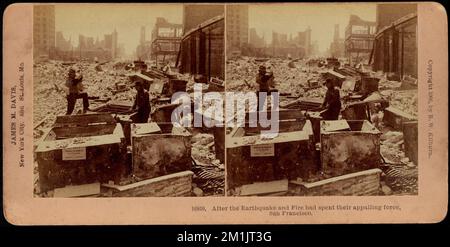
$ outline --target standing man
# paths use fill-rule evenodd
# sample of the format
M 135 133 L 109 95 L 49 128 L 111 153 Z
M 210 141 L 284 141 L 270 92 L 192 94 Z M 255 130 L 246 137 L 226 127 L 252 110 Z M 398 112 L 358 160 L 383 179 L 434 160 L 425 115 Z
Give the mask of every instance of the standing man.
M 83 100 L 83 114 L 87 112 L 89 109 L 89 105 L 88 94 L 82 91 L 84 91 L 84 87 L 82 83 L 82 81 L 83 77 L 81 73 L 77 72 L 74 68 L 70 68 L 68 74 L 68 78 L 66 81 L 66 87 L 68 88 L 66 97 L 67 99 L 67 110 L 66 115 L 70 115 L 73 112 L 76 102 L 77 99 L 82 98 Z
M 270 91 L 269 82 L 274 79 L 273 74 L 272 72 L 268 73 L 267 74 L 266 68 L 263 64 L 259 67 L 259 71 L 256 77 L 256 82 L 259 86 L 259 90 L 257 92 L 257 97 L 258 101 L 257 103 L 258 107 L 257 110 L 261 112 L 263 108 L 266 100 L 267 95 Z M 260 95 L 261 92 L 265 92 L 267 94 L 264 96 Z M 260 102 L 260 97 L 262 97 L 262 102 Z
M 149 95 L 148 91 L 145 90 L 142 84 L 142 82 L 138 81 L 135 82 L 135 87 L 137 92 L 136 97 L 134 103 L 132 107 L 132 110 L 137 110 L 137 112 L 136 117 L 134 122 L 137 123 L 147 123 L 149 118 L 150 112 L 150 102 Z
M 326 110 L 321 113 L 323 120 L 338 120 L 339 115 L 341 108 L 340 94 L 338 89 L 335 88 L 334 84 L 332 79 L 327 79 L 326 82 L 327 91 L 325 97 L 324 101 L 321 108 Z
M 170 61 L 169 60 L 165 62 L 165 64 L 162 69 L 163 73 L 167 75 L 171 75 L 172 73 L 170 65 Z

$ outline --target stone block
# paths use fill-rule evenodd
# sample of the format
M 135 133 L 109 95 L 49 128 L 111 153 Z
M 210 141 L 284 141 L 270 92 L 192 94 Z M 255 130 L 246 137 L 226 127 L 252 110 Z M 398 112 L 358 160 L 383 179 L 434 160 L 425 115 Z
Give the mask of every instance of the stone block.
M 181 127 L 175 127 L 170 123 L 147 123 L 143 124 L 134 124 L 131 126 L 132 158 L 132 170 L 134 175 L 141 178 L 152 178 L 191 169 L 191 134 L 185 129 Z
M 358 121 L 360 120 L 346 121 L 350 129 L 327 131 L 333 123 L 344 121 L 342 120 L 338 120 L 334 121 L 321 121 L 321 168 L 324 173 L 333 176 L 337 176 L 358 171 L 379 167 L 381 162 L 380 147 L 380 140 L 381 132 L 366 120 Z
M 296 191 L 301 195 L 306 196 L 357 196 L 378 195 L 380 192 L 380 175 L 382 171 L 376 168 L 358 172 L 330 178 L 311 183 L 299 183 L 299 187 Z
M 192 191 L 192 181 L 193 171 L 183 171 L 167 175 L 149 179 L 126 185 L 120 185 L 102 184 L 102 188 L 103 187 L 111 191 L 111 195 L 114 197 L 167 197 L 190 196 Z

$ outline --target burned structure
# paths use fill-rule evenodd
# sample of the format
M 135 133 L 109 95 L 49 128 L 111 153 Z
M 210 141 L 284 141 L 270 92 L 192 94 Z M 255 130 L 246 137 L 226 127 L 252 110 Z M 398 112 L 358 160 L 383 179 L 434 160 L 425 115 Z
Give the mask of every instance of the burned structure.
M 333 40 L 330 45 L 329 52 L 331 56 L 332 57 L 336 58 L 340 58 L 344 57 L 345 53 L 345 48 L 344 39 L 339 37 L 341 36 L 340 35 L 339 24 L 336 24 L 335 27 L 334 31 Z
M 418 60 L 417 47 L 417 8 L 415 4 L 408 5 L 390 4 L 379 4 L 377 7 L 377 18 L 379 23 L 372 55 L 373 67 L 376 71 L 380 70 L 387 73 L 394 75 L 401 79 L 405 76 L 411 76 L 417 79 L 417 64 Z
M 374 39 L 376 31 L 376 22 L 367 21 L 363 20 L 356 15 L 351 15 L 347 26 L 345 30 L 345 55 L 349 61 L 351 65 L 357 64 L 361 62 L 366 64 L 368 63 L 373 46 Z
M 55 48 L 55 5 L 40 5 L 34 7 L 33 12 L 33 36 L 34 34 L 33 45 L 34 45 L 33 54 L 36 58 L 40 56 L 48 58 Z
M 204 22 L 195 28 L 186 32 L 181 41 L 181 49 L 177 61 L 177 66 L 179 63 L 180 73 L 184 73 L 197 74 L 206 76 L 208 80 L 213 77 L 223 80 L 225 72 L 224 59 L 224 17 L 222 14 Z
M 175 63 L 176 57 L 179 51 L 179 49 L 181 38 L 183 32 L 183 28 L 182 24 L 177 24 L 169 23 L 166 19 L 159 17 L 156 22 L 151 34 L 151 59 L 155 60 L 157 68 L 160 63 L 163 64 L 166 62 L 166 59 Z
M 249 41 L 248 11 L 248 5 L 228 5 L 227 8 L 226 15 L 227 37 L 227 45 L 226 50 L 228 55 L 235 53 L 241 53 L 243 48 L 248 45 Z

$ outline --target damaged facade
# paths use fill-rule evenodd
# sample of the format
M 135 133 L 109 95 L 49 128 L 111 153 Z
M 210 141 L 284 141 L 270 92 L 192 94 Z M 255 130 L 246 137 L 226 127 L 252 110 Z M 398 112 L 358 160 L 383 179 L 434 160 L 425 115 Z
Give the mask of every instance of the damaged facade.
M 217 16 L 202 23 L 196 28 L 185 33 L 181 41 L 181 46 L 180 53 L 177 59 L 177 64 L 179 63 L 181 73 L 199 74 L 204 75 L 209 79 L 213 77 L 224 79 L 225 70 L 224 65 L 224 17 L 223 16 Z
M 376 22 L 366 21 L 362 19 L 356 15 L 351 15 L 349 22 L 345 30 L 345 56 L 349 61 L 351 65 L 354 65 L 362 62 L 366 64 L 368 62 L 373 46 L 374 37 L 376 32 Z
M 402 6 L 403 11 L 397 13 L 398 5 L 385 4 L 378 5 L 377 17 L 379 20 L 378 30 L 376 35 L 373 56 L 373 67 L 376 71 L 380 70 L 384 72 L 389 73 L 396 76 L 400 79 L 407 75 L 417 78 L 418 77 L 417 70 L 418 59 L 417 48 L 417 10 L 413 4 L 409 6 Z

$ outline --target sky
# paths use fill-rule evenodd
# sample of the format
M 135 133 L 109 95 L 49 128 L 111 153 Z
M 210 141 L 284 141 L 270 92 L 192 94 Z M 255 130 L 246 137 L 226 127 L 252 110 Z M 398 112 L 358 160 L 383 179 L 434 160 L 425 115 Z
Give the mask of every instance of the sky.
M 78 35 L 81 34 L 90 37 L 98 37 L 101 41 L 105 34 L 110 34 L 116 29 L 118 33 L 118 43 L 124 43 L 126 54 L 132 54 L 135 50 L 139 42 L 141 26 L 146 26 L 146 39 L 150 41 L 151 31 L 156 21 L 156 17 L 165 17 L 169 22 L 182 24 L 182 4 L 85 4 L 56 4 L 55 11 L 55 31 L 62 31 L 66 40 L 70 37 L 74 46 L 78 46 Z
M 267 43 L 271 43 L 272 34 L 272 30 L 279 33 L 289 34 L 294 38 L 297 32 L 305 30 L 308 26 L 312 28 L 311 37 L 311 41 L 317 40 L 319 46 L 319 50 L 323 52 L 327 50 L 333 38 L 334 32 L 334 24 L 340 24 L 340 37 L 344 38 L 345 27 L 347 26 L 350 15 L 354 14 L 367 21 L 375 21 L 376 17 L 376 4 L 368 3 L 298 3 L 288 3 L 284 4 L 276 3 L 277 4 L 249 5 L 249 28 L 255 28 L 259 36 L 264 36 Z
M 157 17 L 165 17 L 169 22 L 182 24 L 182 4 L 56 4 L 55 11 L 55 19 L 56 31 L 62 31 L 66 40 L 70 37 L 74 46 L 78 46 L 78 34 L 101 39 L 102 41 L 104 34 L 110 34 L 116 29 L 118 33 L 118 43 L 124 43 L 126 54 L 132 54 L 139 42 L 141 25 L 146 27 L 146 39 L 150 40 L 150 34 Z M 375 21 L 376 11 L 376 4 L 368 3 L 359 4 L 355 3 L 285 3 L 249 4 L 249 28 L 256 28 L 258 34 L 265 36 L 266 41 L 270 44 L 272 31 L 290 34 L 295 38 L 297 31 L 304 31 L 309 25 L 312 30 L 312 41 L 317 40 L 321 51 L 325 51 L 328 47 L 333 38 L 334 24 L 340 24 L 340 38 L 344 38 L 344 33 L 350 14 L 355 14 L 368 21 Z

